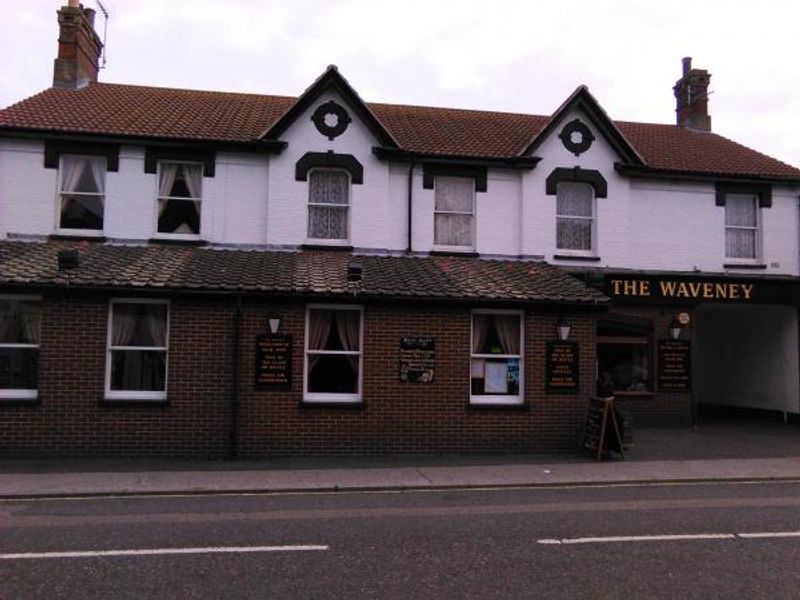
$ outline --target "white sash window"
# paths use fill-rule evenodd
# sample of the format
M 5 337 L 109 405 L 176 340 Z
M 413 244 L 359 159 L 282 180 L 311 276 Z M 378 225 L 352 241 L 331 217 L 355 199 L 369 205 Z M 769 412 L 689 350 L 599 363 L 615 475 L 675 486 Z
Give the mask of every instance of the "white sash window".
M 350 177 L 347 172 L 338 170 L 314 169 L 308 174 L 309 195 L 308 218 L 308 238 L 312 240 L 348 240 L 349 201 Z
M 556 245 L 557 249 L 581 253 L 591 253 L 594 248 L 593 236 L 595 217 L 595 205 L 594 192 L 592 186 L 584 183 L 574 182 L 560 182 L 557 186 Z
M 475 188 L 475 179 L 470 177 L 459 177 L 437 176 L 435 180 L 434 244 L 438 248 L 463 250 L 474 248 Z
M 69 233 L 97 235 L 103 231 L 104 211 L 105 182 L 107 159 L 103 157 L 71 155 L 62 155 L 60 160 L 59 179 L 59 194 L 58 229 Z

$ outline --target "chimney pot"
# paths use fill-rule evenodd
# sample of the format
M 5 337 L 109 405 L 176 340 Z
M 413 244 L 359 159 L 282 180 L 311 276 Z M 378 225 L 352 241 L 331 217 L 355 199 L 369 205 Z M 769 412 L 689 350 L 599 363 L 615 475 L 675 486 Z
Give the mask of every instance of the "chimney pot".
M 711 131 L 711 118 L 708 112 L 708 88 L 711 76 L 706 70 L 691 68 L 692 57 L 684 57 L 682 61 L 682 76 L 674 85 L 673 90 L 676 101 L 676 122 L 680 126 L 702 131 Z
M 59 28 L 58 53 L 54 63 L 53 88 L 78 89 L 98 80 L 99 61 L 103 45 L 94 28 L 95 13 L 93 9 L 83 8 L 77 0 L 69 0 L 68 4 L 57 11 Z

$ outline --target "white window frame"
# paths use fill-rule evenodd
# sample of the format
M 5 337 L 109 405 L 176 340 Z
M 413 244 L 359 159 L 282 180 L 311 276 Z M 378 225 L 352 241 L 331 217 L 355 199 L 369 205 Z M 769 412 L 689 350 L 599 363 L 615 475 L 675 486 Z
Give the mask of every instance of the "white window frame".
M 555 248 L 557 254 L 579 256 L 595 256 L 597 252 L 597 201 L 596 192 L 593 185 L 584 182 L 576 181 L 569 181 L 565 180 L 557 184 L 556 189 L 556 208 L 555 213 L 556 225 Z M 559 188 L 563 183 L 570 184 L 576 184 L 585 186 L 590 190 L 592 195 L 591 202 L 591 216 L 589 217 L 570 215 L 561 215 L 558 211 L 558 192 Z M 591 227 L 590 232 L 591 238 L 590 250 L 563 248 L 558 246 L 558 223 L 559 219 L 582 221 L 591 221 Z
M 450 175 L 439 175 L 434 177 L 433 225 L 433 249 L 438 251 L 455 252 L 474 252 L 476 248 L 477 226 L 477 193 L 474 177 Z M 470 180 L 472 184 L 472 193 L 471 212 L 455 211 L 437 210 L 436 205 L 436 195 L 438 188 L 438 182 L 443 179 L 461 179 Z M 471 218 L 471 229 L 470 233 L 471 241 L 471 245 L 445 245 L 436 243 L 436 233 L 435 222 L 437 214 L 450 215 L 469 215 Z
M 353 198 L 353 190 L 352 177 L 349 171 L 345 169 L 322 167 L 316 167 L 309 170 L 307 175 L 306 212 L 305 229 L 306 227 L 306 242 L 312 244 L 316 245 L 349 246 L 352 235 L 351 222 L 351 218 Z M 309 237 L 309 228 L 310 210 L 312 206 L 329 208 L 334 207 L 343 207 L 346 212 L 345 226 L 347 234 L 345 238 L 317 238 Z M 347 178 L 347 204 L 320 203 L 311 201 L 311 185 L 313 172 L 336 172 L 345 174 Z
M 102 155 L 66 153 L 59 156 L 59 166 L 56 181 L 56 200 L 55 223 L 55 230 L 58 235 L 81 237 L 104 237 L 105 233 L 106 217 L 106 203 L 108 180 L 108 175 L 107 158 Z M 93 196 L 98 196 L 101 198 L 103 207 L 103 228 L 97 229 L 61 228 L 62 197 L 65 193 L 70 194 L 62 189 L 63 171 L 63 158 L 65 157 L 101 158 L 106 166 L 105 170 L 104 193 L 86 193 L 82 192 L 74 195 Z
M 201 162 L 174 160 L 159 160 L 157 164 L 157 171 L 155 181 L 155 205 L 153 229 L 153 239 L 194 240 L 201 240 L 203 231 L 204 197 L 204 164 Z M 162 200 L 165 201 L 173 200 L 180 201 L 197 201 L 200 205 L 200 217 L 199 232 L 195 234 L 159 232 L 158 228 L 159 214 L 159 205 Z M 161 172 L 162 164 L 191 165 L 200 167 L 201 179 L 201 197 L 195 198 L 164 196 L 159 196 L 160 188 Z
M 364 311 L 362 305 L 346 304 L 330 304 L 316 303 L 306 305 L 305 319 L 304 365 L 303 376 L 303 401 L 309 403 L 327 403 L 358 404 L 362 402 L 363 394 L 363 367 Z M 359 348 L 358 352 L 351 351 L 309 350 L 309 335 L 310 313 L 312 309 L 341 310 L 359 311 Z M 332 355 L 351 355 L 358 354 L 359 358 L 358 373 L 358 388 L 355 394 L 330 393 L 318 392 L 308 392 L 309 360 L 309 354 Z
M 758 194 L 730 192 L 726 194 L 726 198 L 723 215 L 724 239 L 723 241 L 724 245 L 723 252 L 726 262 L 731 263 L 750 264 L 760 262 L 763 256 L 762 239 L 762 210 Z M 748 226 L 743 226 L 727 225 L 727 220 L 728 200 L 731 196 L 747 196 L 755 205 L 756 224 L 754 227 Z M 754 257 L 732 257 L 727 255 L 727 232 L 729 229 L 734 230 L 740 230 L 755 231 L 754 250 Z
M 470 404 L 475 405 L 508 405 L 512 406 L 524 404 L 525 392 L 525 375 L 524 362 L 525 352 L 524 341 L 525 337 L 524 332 L 524 311 L 509 309 L 473 309 L 470 314 L 469 361 L 469 370 L 470 376 L 469 380 Z M 519 355 L 509 354 L 482 354 L 473 352 L 473 340 L 474 316 L 482 314 L 518 315 L 519 319 L 520 351 Z M 475 359 L 498 359 L 519 358 L 519 394 L 513 395 L 482 394 L 474 395 L 471 388 L 472 362 Z
M 168 299 L 132 298 L 119 297 L 110 299 L 108 311 L 107 330 L 106 364 L 105 371 L 105 400 L 126 400 L 149 401 L 157 402 L 167 400 L 169 373 L 169 348 L 170 338 L 171 304 Z M 167 306 L 165 347 L 134 346 L 112 346 L 113 324 L 113 308 L 114 304 L 161 304 Z M 164 391 L 133 390 L 111 390 L 112 350 L 159 351 L 163 351 L 165 355 L 165 368 Z
M 37 387 L 33 389 L 23 388 L 12 388 L 0 389 L 0 399 L 34 400 L 38 399 L 38 380 Z M 41 296 L 32 295 L 0 294 L 0 300 L 11 300 L 35 302 L 41 302 Z M 40 350 L 41 344 L 3 343 L 0 342 L 0 348 L 9 348 L 14 349 L 18 348 L 25 349 L 35 349 Z M 41 316 L 40 318 L 40 329 L 41 327 Z

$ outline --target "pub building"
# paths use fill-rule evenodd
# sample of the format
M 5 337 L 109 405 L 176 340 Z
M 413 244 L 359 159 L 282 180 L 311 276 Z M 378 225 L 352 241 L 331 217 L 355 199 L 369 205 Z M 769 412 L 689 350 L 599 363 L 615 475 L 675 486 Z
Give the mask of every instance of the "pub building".
M 791 418 L 800 413 L 798 342 L 799 223 L 800 170 L 714 134 L 708 110 L 709 74 L 685 59 L 675 92 L 677 123 L 653 124 L 613 120 L 583 85 L 549 116 L 365 102 L 333 65 L 298 97 L 183 90 L 99 82 L 97 69 L 102 50 L 92 11 L 72 0 L 57 10 L 58 44 L 52 87 L 0 111 L 0 450 L 1 456 L 188 456 L 199 457 L 397 453 L 571 452 L 581 448 L 591 398 L 601 389 L 612 394 L 638 427 L 689 426 L 702 420 L 704 406 L 740 407 Z

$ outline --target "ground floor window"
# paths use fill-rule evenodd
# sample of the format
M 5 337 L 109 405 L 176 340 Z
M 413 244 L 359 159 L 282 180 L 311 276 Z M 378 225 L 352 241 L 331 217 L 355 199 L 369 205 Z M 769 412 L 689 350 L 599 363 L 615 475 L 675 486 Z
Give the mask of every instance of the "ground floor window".
M 306 401 L 341 402 L 361 402 L 362 330 L 362 310 L 360 306 L 344 305 L 310 305 L 307 310 L 306 325 L 306 370 L 304 397 Z
M 109 315 L 108 342 L 106 369 L 106 398 L 113 399 L 160 400 L 166 399 L 166 384 L 167 376 L 169 303 L 163 300 L 137 299 L 111 300 Z
M 477 310 L 472 313 L 471 367 L 471 403 L 476 404 L 516 404 L 522 402 L 522 315 L 519 311 Z
M 642 323 L 612 322 L 600 322 L 598 326 L 597 349 L 599 387 L 612 389 L 615 393 L 624 392 L 648 392 L 653 390 L 651 367 L 652 327 Z
M 37 399 L 41 306 L 39 298 L 27 296 L 0 296 L 0 398 L 29 399 Z

